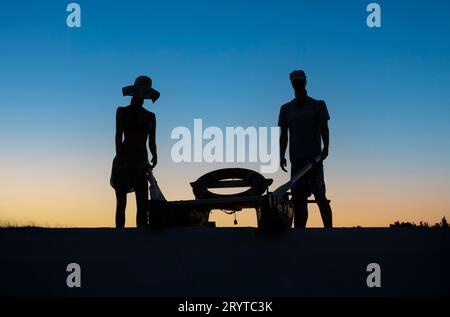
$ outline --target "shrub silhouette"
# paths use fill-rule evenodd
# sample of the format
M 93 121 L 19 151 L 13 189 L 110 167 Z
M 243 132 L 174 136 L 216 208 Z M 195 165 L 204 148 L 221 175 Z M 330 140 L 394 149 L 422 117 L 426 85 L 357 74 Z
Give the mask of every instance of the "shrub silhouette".
M 448 223 L 445 217 L 443 217 L 441 221 L 441 227 L 444 228 L 448 228 Z
M 398 227 L 407 228 L 430 228 L 430 226 L 428 222 L 424 221 L 421 221 L 418 226 L 413 222 L 401 222 L 397 221 L 392 224 L 390 224 L 390 228 L 400 228 Z M 448 228 L 448 223 L 445 217 L 443 217 L 440 223 L 438 223 L 434 224 L 431 228 Z

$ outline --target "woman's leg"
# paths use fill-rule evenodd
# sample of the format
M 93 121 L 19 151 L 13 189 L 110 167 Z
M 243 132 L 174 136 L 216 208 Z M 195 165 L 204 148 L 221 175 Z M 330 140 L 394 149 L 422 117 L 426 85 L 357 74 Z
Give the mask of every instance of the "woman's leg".
M 117 202 L 116 209 L 116 217 L 115 219 L 117 228 L 124 228 L 125 224 L 125 212 L 127 200 L 127 193 L 125 192 L 121 192 L 116 190 L 116 204 Z
M 137 227 L 141 227 L 146 225 L 147 224 L 147 220 L 148 198 L 148 190 L 147 186 L 148 184 L 147 179 L 145 179 L 137 185 L 135 189 L 136 199 L 137 212 L 136 219 L 136 223 Z

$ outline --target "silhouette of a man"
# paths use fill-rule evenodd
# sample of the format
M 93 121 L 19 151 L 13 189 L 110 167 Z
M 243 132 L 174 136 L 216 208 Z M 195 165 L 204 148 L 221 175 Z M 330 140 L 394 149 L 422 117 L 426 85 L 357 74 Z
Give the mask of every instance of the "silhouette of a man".
M 125 225 L 125 212 L 127 201 L 127 193 L 135 191 L 137 210 L 136 221 L 137 227 L 145 226 L 147 222 L 148 192 L 148 169 L 156 167 L 157 161 L 156 132 L 156 117 L 154 113 L 149 111 L 144 108 L 144 99 L 151 99 L 154 103 L 159 97 L 161 93 L 152 88 L 152 79 L 146 76 L 140 76 L 135 81 L 134 85 L 122 88 L 123 95 L 132 97 L 130 105 L 125 107 L 118 107 L 116 114 L 116 128 L 115 141 L 116 155 L 113 161 L 113 165 L 111 175 L 110 182 L 116 193 L 116 228 L 123 228 Z M 152 164 L 149 164 L 149 160 L 146 146 L 147 140 L 152 157 Z
M 281 128 L 280 143 L 280 165 L 283 170 L 287 172 L 286 168 L 287 164 L 285 154 L 289 140 L 289 152 L 291 164 L 291 178 L 316 156 L 321 154 L 323 160 L 327 158 L 329 149 L 329 135 L 328 120 L 330 119 L 327 107 L 324 101 L 315 100 L 307 95 L 306 87 L 307 81 L 305 72 L 301 70 L 295 70 L 290 75 L 290 80 L 295 93 L 295 98 L 281 107 L 280 111 L 278 124 Z M 319 207 L 324 227 L 332 227 L 332 211 L 326 196 L 323 167 L 322 161 L 319 162 L 292 187 L 294 214 L 294 226 L 297 228 L 305 228 L 308 217 L 308 197 L 313 193 Z

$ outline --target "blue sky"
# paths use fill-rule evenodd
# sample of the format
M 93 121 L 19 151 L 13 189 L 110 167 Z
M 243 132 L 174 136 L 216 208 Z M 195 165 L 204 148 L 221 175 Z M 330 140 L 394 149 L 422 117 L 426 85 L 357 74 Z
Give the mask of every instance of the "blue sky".
M 44 162 L 65 161 L 81 169 L 86 166 L 106 166 L 88 177 L 106 178 L 114 150 L 113 135 L 115 107 L 127 104 L 127 99 L 121 96 L 121 87 L 132 83 L 137 75 L 146 74 L 153 78 L 155 88 L 161 92 L 161 99 L 154 105 L 146 105 L 157 114 L 160 151 L 160 182 L 171 182 L 163 176 L 165 170 L 177 168 L 182 172 L 186 167 L 175 166 L 170 162 L 171 130 L 180 125 L 192 126 L 193 118 L 203 118 L 204 125 L 227 126 L 275 126 L 280 105 L 293 97 L 287 75 L 295 68 L 305 68 L 309 79 L 308 90 L 311 96 L 327 101 L 331 117 L 331 156 L 328 165 L 330 182 L 338 187 L 343 178 L 351 184 L 365 183 L 361 178 L 376 178 L 377 193 L 384 193 L 395 178 L 395 186 L 406 187 L 416 184 L 411 193 L 422 190 L 447 192 L 450 176 L 448 158 L 450 154 L 450 93 L 448 87 L 450 80 L 450 3 L 446 1 L 378 1 L 382 8 L 382 29 L 369 29 L 366 25 L 366 1 L 128 1 L 78 1 L 82 10 L 82 28 L 70 30 L 65 23 L 67 15 L 65 8 L 69 1 L 35 1 L 31 3 L 3 2 L 0 14 L 0 86 L 3 93 L 0 99 L 0 133 L 3 167 L 13 171 L 23 164 L 35 164 L 36 169 Z M 201 171 L 216 168 L 210 165 L 196 168 L 179 181 L 186 183 Z M 440 207 L 436 214 L 450 212 Z M 447 200 L 438 205 L 447 206 Z

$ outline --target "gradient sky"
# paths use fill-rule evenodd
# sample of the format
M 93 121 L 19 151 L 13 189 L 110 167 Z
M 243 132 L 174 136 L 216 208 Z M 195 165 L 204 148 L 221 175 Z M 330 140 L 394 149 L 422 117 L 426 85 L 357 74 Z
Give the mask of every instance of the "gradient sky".
M 66 1 L 2 2 L 0 13 L 0 145 L 0 222 L 32 223 L 54 226 L 113 226 L 115 202 L 109 178 L 114 149 L 114 120 L 116 106 L 127 105 L 129 99 L 121 96 L 121 87 L 132 83 L 137 75 L 149 74 L 162 97 L 156 104 L 146 103 L 146 107 L 157 114 L 157 137 L 160 164 L 154 172 L 162 190 L 168 199 L 189 199 L 193 197 L 189 183 L 210 170 L 231 166 L 257 168 L 251 164 L 176 164 L 171 161 L 170 150 L 175 141 L 170 139 L 170 131 L 177 126 L 193 127 L 193 118 L 202 118 L 204 126 L 276 126 L 279 106 L 293 97 L 287 74 L 293 69 L 304 68 L 309 78 L 308 92 L 312 97 L 326 100 L 331 116 L 331 135 L 330 156 L 325 166 L 328 196 L 332 201 L 336 226 L 386 226 L 396 220 L 437 222 L 444 216 L 450 219 L 450 88 L 450 1 L 378 1 L 382 7 L 382 29 L 369 29 L 366 25 L 366 6 L 370 1 L 353 0 L 349 1 L 127 1 L 78 1 L 82 9 L 82 28 L 73 30 L 66 26 Z M 134 197 L 129 195 L 127 225 L 134 225 L 135 209 Z M 255 225 L 254 212 L 246 212 L 238 217 L 240 225 Z M 233 218 L 214 211 L 213 218 L 222 226 L 232 225 Z M 321 226 L 321 221 L 316 208 L 312 208 L 309 226 Z M 288 179 L 285 173 L 266 175 L 275 179 L 272 189 Z

